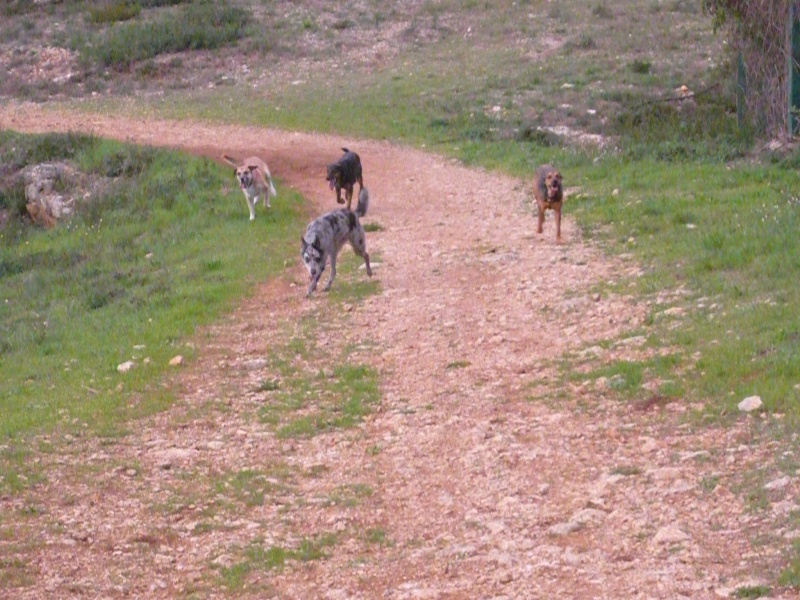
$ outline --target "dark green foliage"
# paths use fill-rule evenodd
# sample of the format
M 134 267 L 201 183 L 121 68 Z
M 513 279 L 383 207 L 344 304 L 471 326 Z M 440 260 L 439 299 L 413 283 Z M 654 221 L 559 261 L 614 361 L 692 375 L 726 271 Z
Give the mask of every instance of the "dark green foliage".
M 71 159 L 77 154 L 95 143 L 95 139 L 89 135 L 73 133 L 54 133 L 26 136 L 19 136 L 6 131 L 0 131 L 0 163 L 7 167 L 20 168 L 26 165 L 55 160 Z
M 90 7 L 88 16 L 89 22 L 97 24 L 103 24 L 129 20 L 139 15 L 141 8 L 138 3 L 130 0 L 117 0 L 112 2 Z
M 242 257 L 258 251 L 264 239 L 281 240 L 261 261 L 266 274 L 283 270 L 300 220 L 297 198 L 289 189 L 253 227 L 243 218 L 240 193 L 230 184 L 230 172 L 206 160 L 162 149 L 140 148 L 94 138 L 67 135 L 27 136 L 0 131 L 0 154 L 3 158 L 3 182 L 19 181 L 18 169 L 28 163 L 67 158 L 80 175 L 75 180 L 94 182 L 90 199 L 76 201 L 73 215 L 47 231 L 33 226 L 24 218 L 10 218 L 0 230 L 0 356 L 0 437 L 54 424 L 67 413 L 101 426 L 126 419 L 128 405 L 101 394 L 102 402 L 94 405 L 95 396 L 85 397 L 85 387 L 106 386 L 105 373 L 114 371 L 116 365 L 130 357 L 134 345 L 145 345 L 152 364 L 126 379 L 126 385 L 140 393 L 158 379 L 175 350 L 174 343 L 239 300 L 254 277 Z M 171 398 L 159 387 L 145 393 L 146 401 L 135 408 L 140 414 L 163 407 Z M 20 188 L 5 184 L 0 195 L 5 206 L 24 202 Z
M 730 160 L 744 156 L 752 146 L 752 138 L 738 129 L 735 105 L 723 95 L 708 93 L 683 101 L 670 97 L 663 100 L 619 94 L 608 99 L 617 101 L 620 105 L 618 114 L 609 124 L 610 134 L 621 137 L 623 150 L 631 157 L 641 158 L 652 155 L 660 160 L 690 160 L 695 159 Z
M 149 59 L 164 53 L 204 49 L 214 49 L 234 42 L 243 37 L 248 19 L 248 12 L 239 8 L 231 7 L 224 3 L 202 2 L 183 7 L 179 12 L 165 14 L 150 22 L 135 22 L 114 27 L 102 36 L 93 47 L 85 49 L 93 58 L 105 66 L 120 70 L 128 69 L 134 62 Z

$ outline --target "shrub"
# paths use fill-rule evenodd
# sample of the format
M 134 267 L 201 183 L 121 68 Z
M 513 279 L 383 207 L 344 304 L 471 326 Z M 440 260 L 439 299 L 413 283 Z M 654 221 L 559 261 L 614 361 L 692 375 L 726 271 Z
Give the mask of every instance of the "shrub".
M 127 0 L 116 0 L 116 1 L 89 8 L 89 21 L 96 24 L 102 24 L 128 20 L 137 16 L 140 12 L 141 8 L 138 3 Z
M 173 6 L 185 3 L 189 3 L 193 0 L 139 0 L 138 4 L 140 4 L 142 8 L 148 8 L 168 6 Z
M 211 2 L 203 2 L 184 7 L 180 12 L 167 14 L 152 22 L 144 23 L 132 23 L 115 27 L 100 40 L 93 49 L 87 49 L 97 61 L 105 66 L 120 70 L 128 69 L 134 62 L 151 58 L 167 52 L 178 52 L 186 50 L 214 49 L 233 42 L 243 37 L 248 14 L 245 10 Z
M 649 74 L 651 70 L 652 65 L 649 61 L 639 60 L 635 60 L 630 64 L 630 68 L 634 73 L 641 74 Z

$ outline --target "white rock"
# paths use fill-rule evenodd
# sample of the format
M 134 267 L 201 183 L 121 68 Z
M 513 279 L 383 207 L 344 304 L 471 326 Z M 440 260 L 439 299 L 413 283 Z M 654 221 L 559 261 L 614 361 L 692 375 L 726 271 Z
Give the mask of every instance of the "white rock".
M 574 514 L 570 520 L 570 522 L 582 525 L 594 523 L 598 523 L 604 520 L 606 516 L 606 513 L 600 510 L 590 508 L 586 508 Z
M 689 536 L 684 532 L 678 528 L 673 526 L 666 526 L 658 530 L 653 539 L 654 542 L 667 544 L 678 543 L 688 540 Z
M 656 469 L 648 470 L 647 473 L 653 480 L 664 482 L 674 481 L 680 478 L 681 474 L 681 470 L 679 468 L 671 467 L 662 467 Z
M 790 480 L 789 476 L 785 476 L 778 479 L 771 481 L 764 485 L 764 489 L 769 490 L 777 490 L 785 488 L 789 484 Z
M 750 412 L 758 409 L 762 406 L 763 402 L 759 396 L 750 396 L 742 400 L 738 405 L 739 410 L 745 412 Z
M 265 359 L 253 359 L 245 362 L 243 365 L 247 370 L 253 371 L 265 368 L 268 364 L 268 361 Z
M 176 355 L 176 356 L 172 358 L 169 362 L 170 367 L 171 366 L 178 366 L 182 364 L 184 359 L 182 355 Z
M 136 364 L 132 361 L 127 361 L 122 363 L 117 366 L 117 371 L 120 373 L 126 373 L 132 369 L 135 365 Z
M 556 524 L 552 526 L 548 529 L 548 534 L 552 536 L 559 536 L 566 535 L 575 531 L 576 531 L 583 526 L 579 523 L 571 521 Z

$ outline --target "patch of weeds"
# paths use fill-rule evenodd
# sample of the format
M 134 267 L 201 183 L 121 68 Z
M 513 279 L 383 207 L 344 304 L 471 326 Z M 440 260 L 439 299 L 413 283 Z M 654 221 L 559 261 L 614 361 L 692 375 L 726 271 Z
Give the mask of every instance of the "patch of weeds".
M 280 383 L 278 379 L 265 379 L 260 382 L 256 389 L 257 392 L 268 392 L 275 391 L 280 389 Z
M 14 557 L 0 557 L 0 589 L 10 590 L 16 588 L 24 588 L 32 586 L 36 580 L 36 574 L 24 560 Z
M 0 131 L 0 157 L 7 166 L 13 169 L 18 169 L 30 164 L 59 160 L 67 160 L 75 158 L 81 153 L 86 151 L 95 146 L 100 141 L 90 135 L 75 133 L 52 133 L 23 136 L 8 132 Z
M 229 567 L 220 567 L 220 576 L 224 587 L 231 591 L 239 590 L 244 586 L 248 576 L 252 573 L 258 571 L 262 572 L 283 569 L 286 563 L 291 560 L 306 562 L 327 558 L 325 549 L 334 546 L 337 542 L 337 534 L 326 533 L 310 538 L 304 538 L 294 550 L 288 549 L 278 546 L 266 546 L 259 540 L 251 542 L 242 552 L 242 560 Z
M 329 471 L 329 467 L 323 464 L 317 464 L 312 466 L 302 474 L 309 478 L 316 478 L 320 477 Z
M 606 379 L 608 387 L 621 393 L 630 395 L 634 391 L 639 390 L 644 379 L 644 364 L 640 362 L 620 360 L 609 365 L 595 370 L 588 374 L 589 379 L 598 379 L 602 377 Z
M 731 488 L 734 493 L 741 495 L 747 509 L 752 512 L 764 512 L 769 506 L 769 494 L 764 488 L 766 477 L 765 471 L 753 469 L 742 473 L 739 481 Z
M 194 2 L 194 0 L 135 0 L 144 8 L 154 8 L 159 7 L 174 6 L 182 4 L 186 4 Z
M 637 466 L 633 465 L 621 465 L 613 467 L 610 471 L 610 474 L 614 475 L 615 474 L 626 476 L 632 476 L 641 474 L 643 472 L 641 468 Z
M 779 576 L 778 581 L 780 585 L 796 588 L 800 587 L 800 540 L 793 541 L 787 566 L 783 570 Z
M 10 445 L 0 450 L 0 493 L 19 495 L 31 486 L 45 481 L 44 475 L 30 464 L 31 452 Z
M 154 20 L 140 23 L 136 22 L 115 27 L 99 37 L 91 46 L 87 46 L 84 50 L 101 65 L 119 70 L 126 70 L 135 62 L 155 57 L 164 53 L 204 49 L 215 49 L 234 42 L 242 37 L 249 19 L 249 13 L 241 8 L 228 6 L 227 4 L 202 1 L 193 3 L 177 13 L 167 13 Z
M 341 31 L 347 30 L 353 26 L 353 22 L 350 19 L 344 18 L 338 19 L 333 22 L 331 26 L 334 30 Z
M 734 598 L 749 599 L 753 599 L 768 596 L 771 591 L 771 587 L 764 585 L 759 585 L 757 586 L 743 586 L 736 588 L 733 594 Z
M 141 10 L 141 5 L 137 2 L 129 0 L 117 0 L 101 4 L 89 7 L 88 20 L 94 24 L 105 24 L 129 20 L 138 16 Z
M 289 353 L 294 356 L 298 356 L 302 358 L 307 357 L 309 352 L 306 343 L 306 339 L 297 336 L 291 338 L 288 343 L 286 347 Z
M 601 19 L 610 19 L 614 18 L 614 14 L 607 6 L 604 2 L 598 2 L 592 6 L 591 12 L 594 17 Z
M 268 472 L 246 469 L 231 474 L 215 484 L 215 493 L 230 496 L 249 507 L 262 506 L 273 494 L 286 492 L 289 488 L 289 484 L 285 480 L 290 476 L 285 466 L 277 465 L 272 471 Z
M 344 506 L 350 508 L 357 506 L 362 499 L 367 498 L 373 495 L 373 491 L 371 487 L 365 484 L 348 484 L 337 487 L 329 496 L 330 504 L 338 506 Z
M 637 59 L 630 63 L 629 67 L 631 71 L 637 74 L 648 74 L 651 72 L 652 64 L 650 61 L 642 60 Z
M 331 301 L 354 303 L 379 293 L 381 289 L 380 282 L 376 277 L 374 272 L 372 279 L 368 277 L 363 266 L 363 260 L 352 253 L 348 253 L 337 262 L 337 276 L 328 294 Z M 380 257 L 372 253 L 370 257 L 372 263 L 380 262 Z
M 377 527 L 379 528 L 368 528 L 364 535 L 364 539 L 367 544 L 373 545 L 377 545 L 381 547 L 394 545 L 388 538 L 386 532 L 383 528 Z
M 647 96 L 620 93 L 608 96 L 608 100 L 617 104 L 616 116 L 609 122 L 609 134 L 618 136 L 626 140 L 629 145 L 626 153 L 631 157 L 643 158 L 648 155 L 664 161 L 675 161 L 708 158 L 727 161 L 742 157 L 746 154 L 750 137 L 738 129 L 735 106 L 730 105 L 731 100 L 727 96 L 711 94 L 696 98 L 693 110 L 683 110 L 675 102 L 660 102 Z M 639 74 L 650 74 L 651 68 L 646 61 L 634 61 L 628 68 Z
M 706 493 L 710 493 L 714 491 L 718 486 L 721 478 L 717 475 L 712 475 L 704 477 L 700 480 L 700 488 Z
M 449 362 L 445 367 L 446 370 L 452 370 L 465 368 L 470 366 L 472 362 L 465 360 L 460 360 L 458 361 Z
M 302 562 L 306 562 L 328 558 L 324 549 L 335 546 L 338 540 L 337 535 L 333 533 L 324 533 L 312 538 L 306 538 L 301 541 L 297 549 L 291 552 L 291 557 Z
M 384 228 L 382 224 L 373 221 L 373 222 L 364 223 L 363 228 L 365 232 L 377 232 L 384 231 Z
M 597 43 L 592 35 L 584 32 L 577 37 L 567 42 L 563 47 L 562 52 L 567 53 L 577 50 L 591 50 L 597 48 Z
M 362 418 L 371 412 L 371 405 L 379 400 L 376 372 L 368 367 L 357 365 L 346 365 L 334 369 L 334 377 L 330 380 L 320 381 L 318 387 L 314 389 L 315 395 L 315 412 L 292 419 L 278 429 L 277 434 L 281 438 L 300 437 L 310 437 L 333 429 L 354 427 Z M 297 392 L 288 391 L 290 395 Z
M 287 551 L 283 548 L 276 546 L 266 547 L 259 542 L 253 542 L 243 551 L 243 560 L 229 567 L 220 568 L 220 575 L 224 586 L 231 591 L 237 590 L 243 587 L 247 577 L 253 571 L 260 571 L 281 570 L 284 566 L 288 557 Z

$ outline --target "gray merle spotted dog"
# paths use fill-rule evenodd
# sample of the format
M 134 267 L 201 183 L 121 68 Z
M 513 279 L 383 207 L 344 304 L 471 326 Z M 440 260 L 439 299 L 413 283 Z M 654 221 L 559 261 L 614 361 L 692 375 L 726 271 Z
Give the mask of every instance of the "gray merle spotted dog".
M 346 242 L 350 244 L 356 254 L 364 259 L 368 276 L 372 276 L 369 255 L 366 250 L 366 242 L 365 233 L 359 219 L 367 213 L 369 198 L 367 188 L 361 188 L 355 213 L 343 208 L 324 214 L 310 223 L 301 239 L 301 257 L 311 277 L 306 296 L 311 297 L 330 257 L 331 267 L 330 277 L 323 289 L 327 291 L 331 286 L 336 274 L 336 260 L 339 252 Z

